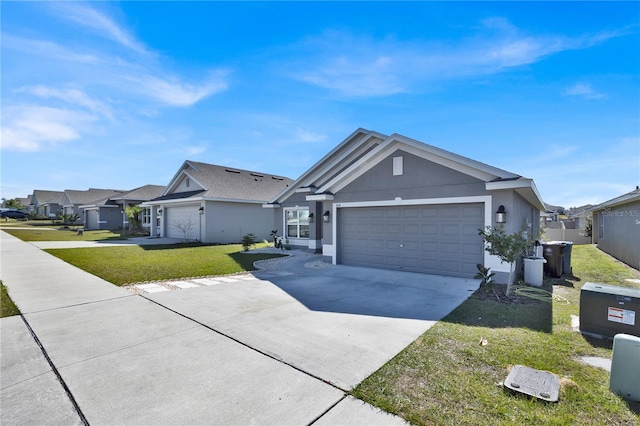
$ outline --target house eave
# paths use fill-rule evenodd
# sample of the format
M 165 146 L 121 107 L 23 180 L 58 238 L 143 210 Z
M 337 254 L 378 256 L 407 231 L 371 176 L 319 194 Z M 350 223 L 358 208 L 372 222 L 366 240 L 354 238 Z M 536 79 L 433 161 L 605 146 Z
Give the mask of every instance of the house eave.
M 485 188 L 487 191 L 502 190 L 513 190 L 529 202 L 529 203 L 540 211 L 546 211 L 545 205 L 532 179 L 524 178 L 518 178 L 520 179 L 494 181 L 485 183 Z
M 263 208 L 272 209 L 280 208 L 281 206 L 280 204 L 276 203 L 263 203 L 262 206 Z
M 315 194 L 313 195 L 309 195 L 305 197 L 307 202 L 308 201 L 333 201 L 335 197 L 333 194 Z
M 307 187 L 300 187 L 295 189 L 295 193 L 311 193 L 316 191 L 317 189 L 317 188 L 313 186 L 309 186 Z

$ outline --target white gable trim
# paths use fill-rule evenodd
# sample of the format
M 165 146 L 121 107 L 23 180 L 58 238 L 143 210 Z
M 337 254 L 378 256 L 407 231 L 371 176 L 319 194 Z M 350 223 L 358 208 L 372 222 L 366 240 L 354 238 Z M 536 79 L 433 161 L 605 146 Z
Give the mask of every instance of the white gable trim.
M 509 189 L 514 190 L 532 205 L 536 207 L 540 211 L 545 211 L 546 207 L 532 179 L 524 178 L 504 181 L 488 182 L 484 186 L 488 191 L 497 190 Z
M 287 188 L 275 197 L 273 201 L 282 202 L 294 192 L 295 188 L 306 187 L 318 184 L 317 180 L 328 174 L 343 161 L 374 144 L 376 140 L 383 141 L 389 137 L 377 132 L 359 128 L 310 168 Z M 335 154 L 349 144 L 354 144 L 349 149 L 339 155 Z M 326 162 L 328 162 L 323 167 L 319 167 Z
M 203 189 L 208 190 L 204 185 L 187 172 L 188 168 L 196 170 L 198 168 L 187 159 L 182 165 L 166 187 L 161 196 L 165 196 L 173 193 L 182 180 L 181 178 L 184 174 L 191 179 L 195 183 Z
M 399 135 L 393 135 L 373 150 L 319 189 L 318 192 L 327 192 L 336 193 L 370 170 L 398 149 L 471 176 L 484 181 L 489 181 L 499 177 L 503 178 L 507 177 L 514 178 L 519 176 L 513 174 L 457 155 L 410 139 Z
M 334 200 L 334 195 L 332 194 L 318 194 L 314 195 L 309 195 L 305 197 L 307 202 L 308 201 L 329 201 Z

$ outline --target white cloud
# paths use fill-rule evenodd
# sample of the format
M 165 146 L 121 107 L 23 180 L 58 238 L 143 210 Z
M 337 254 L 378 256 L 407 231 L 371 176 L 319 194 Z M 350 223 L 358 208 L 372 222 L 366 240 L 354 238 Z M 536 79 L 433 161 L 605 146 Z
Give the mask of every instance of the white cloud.
M 141 77 L 132 75 L 127 78 L 132 80 L 139 85 L 138 89 L 145 95 L 170 106 L 185 107 L 191 106 L 203 99 L 207 97 L 226 90 L 228 86 L 224 79 L 224 75 L 222 73 L 206 82 L 196 85 L 182 82 L 177 78 L 168 78 L 152 75 L 148 75 Z
M 113 116 L 110 106 L 107 104 L 98 100 L 93 99 L 85 92 L 76 88 L 68 87 L 60 89 L 37 84 L 36 86 L 27 86 L 17 89 L 16 92 L 25 92 L 43 98 L 56 98 L 73 105 L 80 106 L 86 108 L 92 112 L 111 119 Z
M 60 17 L 74 22 L 83 26 L 94 30 L 104 37 L 112 40 L 127 48 L 139 53 L 146 54 L 148 51 L 141 42 L 137 40 L 135 36 L 118 24 L 108 16 L 94 8 L 74 2 L 63 2 L 61 3 L 56 3 L 51 9 L 53 13 Z
M 605 97 L 605 95 L 594 90 L 589 84 L 583 83 L 576 83 L 575 85 L 568 89 L 564 92 L 564 96 L 574 96 L 581 97 L 587 99 L 600 99 Z
M 30 105 L 4 107 L 3 111 L 1 135 L 3 150 L 33 152 L 55 148 L 63 144 L 80 138 L 81 129 L 94 119 L 81 112 L 72 110 Z
M 299 80 L 353 97 L 373 97 L 386 96 L 408 91 L 418 84 L 443 81 L 454 78 L 464 78 L 496 73 L 512 68 L 537 62 L 548 56 L 569 50 L 584 49 L 622 34 L 614 32 L 597 34 L 573 39 L 562 36 L 534 35 L 524 34 L 503 18 L 492 18 L 484 21 L 477 34 L 455 45 L 429 40 L 419 40 L 400 42 L 390 39 L 375 40 L 369 37 L 360 37 L 344 32 L 328 31 L 316 37 L 309 38 L 292 47 L 303 57 L 300 61 L 286 64 L 290 75 Z
M 95 54 L 75 51 L 52 41 L 33 38 L 27 38 L 14 36 L 3 32 L 0 36 L 2 39 L 2 45 L 3 49 L 9 49 L 21 52 L 30 55 L 54 59 L 65 62 L 88 64 L 93 64 L 99 62 L 99 58 Z

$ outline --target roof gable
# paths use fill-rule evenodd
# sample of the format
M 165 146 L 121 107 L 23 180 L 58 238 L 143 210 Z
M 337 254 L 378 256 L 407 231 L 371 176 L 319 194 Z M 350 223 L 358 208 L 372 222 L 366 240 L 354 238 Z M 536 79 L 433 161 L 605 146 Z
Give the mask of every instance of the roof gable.
M 137 200 L 144 201 L 152 199 L 157 197 L 161 195 L 164 191 L 166 187 L 159 185 L 151 185 L 149 184 L 136 188 L 113 197 L 110 198 L 113 200 Z
M 421 142 L 400 135 L 394 134 L 387 139 L 323 186 L 318 189 L 318 193 L 330 192 L 334 193 L 340 190 L 375 166 L 397 150 L 402 150 L 419 157 L 487 182 L 505 179 L 517 179 L 518 175 L 485 164 Z
M 279 194 L 270 203 L 275 204 L 283 202 L 297 192 L 306 191 L 308 200 L 328 199 L 397 151 L 401 150 L 484 182 L 487 190 L 510 189 L 518 193 L 539 210 L 544 210 L 544 205 L 532 180 L 524 178 L 518 175 L 419 141 L 397 134 L 386 136 L 380 133 L 362 129 L 358 129 L 292 184 L 291 187 Z
M 277 203 L 285 200 L 297 191 L 314 192 L 318 188 L 342 172 L 377 146 L 388 137 L 387 136 L 377 132 L 359 128 L 350 135 L 331 151 L 309 169 L 286 189 L 277 195 L 271 202 Z
M 87 190 L 65 190 L 62 202 L 62 206 L 79 205 L 88 205 L 100 200 L 108 198 L 117 195 L 121 194 L 124 192 L 119 190 L 91 188 Z
M 258 172 L 186 160 L 164 191 L 161 196 L 151 201 L 186 198 L 199 198 L 213 200 L 244 201 L 264 203 L 269 200 L 279 192 L 286 188 L 293 181 L 289 178 Z M 187 178 L 190 183 L 187 187 Z
M 34 191 L 32 197 L 32 202 L 34 205 L 51 204 L 51 203 L 55 204 L 59 204 L 63 197 L 64 193 L 61 191 L 36 190 Z

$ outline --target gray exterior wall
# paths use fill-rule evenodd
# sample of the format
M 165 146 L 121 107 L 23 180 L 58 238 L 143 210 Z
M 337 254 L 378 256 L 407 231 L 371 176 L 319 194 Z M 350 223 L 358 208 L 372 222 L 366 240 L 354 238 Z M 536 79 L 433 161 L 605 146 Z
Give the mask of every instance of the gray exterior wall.
M 99 229 L 106 230 L 113 230 L 122 228 L 122 218 L 121 207 L 115 208 L 99 208 Z
M 621 204 L 610 208 L 595 210 L 593 212 L 593 242 L 597 244 L 598 248 L 636 269 L 640 270 L 640 201 L 630 201 L 629 203 Z
M 240 243 L 243 236 L 249 233 L 253 233 L 259 241 L 266 240 L 270 240 L 270 232 L 273 228 L 273 211 L 269 209 L 264 209 L 261 204 L 247 203 L 217 202 L 207 201 L 205 205 L 205 214 L 203 220 L 204 233 L 203 242 L 208 243 Z
M 335 194 L 335 202 L 348 202 L 390 200 L 400 197 L 404 199 L 438 198 L 483 195 L 487 195 L 484 181 L 405 152 L 398 150 L 386 158 L 366 173 Z M 393 176 L 393 157 L 402 156 L 404 173 L 400 176 Z
M 330 223 L 322 222 L 322 217 L 315 217 L 316 221 L 321 221 L 322 245 L 335 245 L 333 238 L 333 229 L 336 219 L 333 215 L 333 203 L 390 201 L 399 197 L 403 200 L 487 196 L 491 196 L 491 224 L 495 226 L 495 212 L 500 205 L 504 205 L 507 215 L 507 221 L 504 225 L 506 233 L 518 232 L 524 223 L 529 237 L 540 236 L 540 212 L 512 189 L 487 191 L 485 181 L 406 152 L 401 150 L 397 150 L 365 173 L 336 193 L 333 201 L 325 201 L 321 203 L 320 212 L 331 211 Z M 278 208 L 273 210 L 273 228 L 282 234 L 283 208 L 313 204 L 306 201 L 304 193 L 296 193 Z M 393 157 L 403 157 L 403 175 L 393 176 Z M 496 282 L 506 283 L 509 274 L 496 271 Z M 515 271 L 522 272 L 521 265 L 517 265 Z

